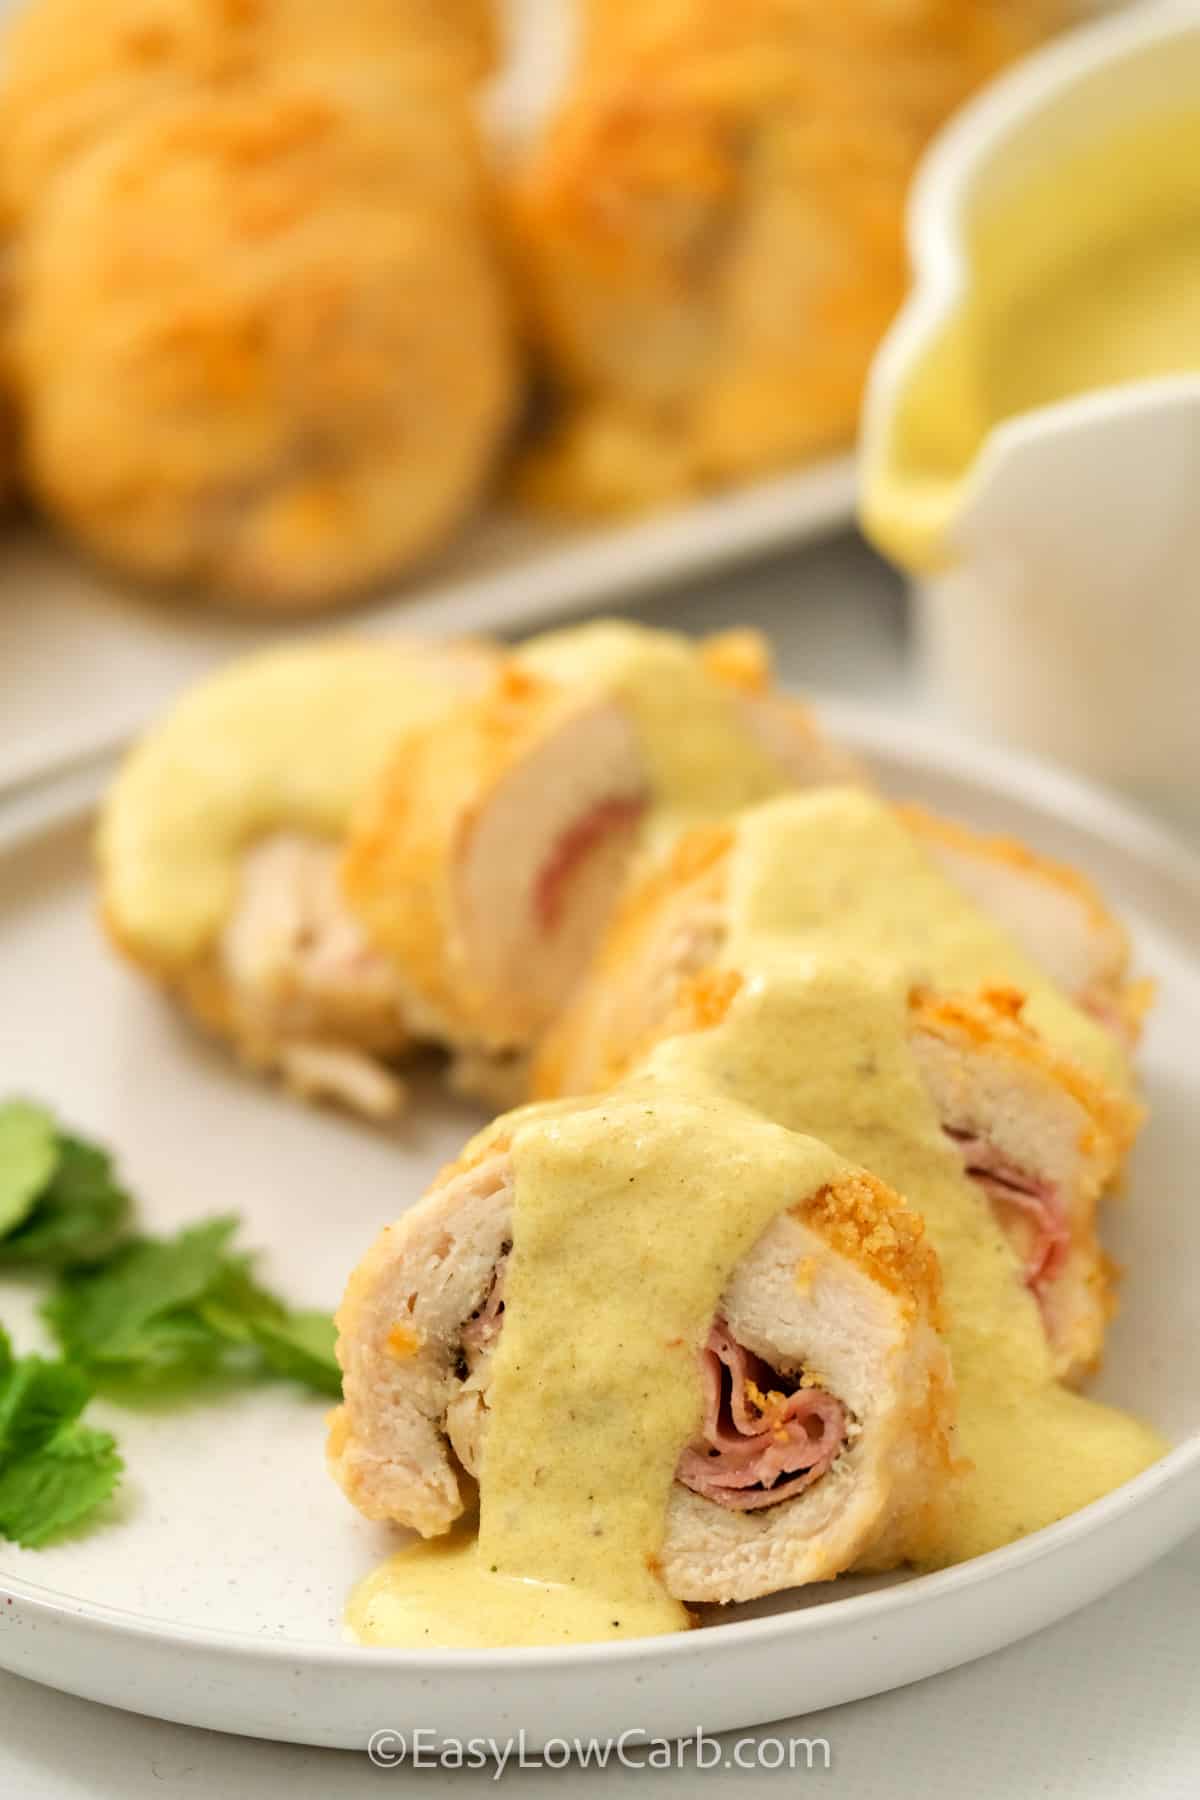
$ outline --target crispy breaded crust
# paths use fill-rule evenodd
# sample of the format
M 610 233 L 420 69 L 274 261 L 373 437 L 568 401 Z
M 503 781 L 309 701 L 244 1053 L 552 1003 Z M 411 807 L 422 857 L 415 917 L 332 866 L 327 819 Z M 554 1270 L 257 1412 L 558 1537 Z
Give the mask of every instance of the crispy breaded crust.
M 977 866 L 990 863 L 998 870 L 1026 876 L 1079 906 L 1082 928 L 1094 934 L 1096 965 L 1090 980 L 1071 997 L 1133 1045 L 1155 995 L 1152 981 L 1129 979 L 1130 943 L 1124 925 L 1113 915 L 1095 884 L 1079 869 L 1040 854 L 1022 842 L 1004 835 L 979 833 L 957 821 L 945 819 L 912 802 L 897 807 L 898 816 L 927 847 L 939 846 Z M 953 866 L 946 871 L 955 879 Z
M 465 93 L 442 82 L 397 86 L 385 70 L 365 63 L 280 75 L 249 90 L 184 93 L 146 109 L 62 167 L 19 244 L 12 339 L 26 481 L 50 512 L 101 560 L 150 581 L 204 584 L 225 600 L 268 608 L 318 608 L 363 591 L 435 550 L 475 503 L 485 484 L 518 399 L 517 357 L 490 227 L 485 173 Z M 177 230 L 179 210 L 189 211 L 189 231 Z
M 486 694 L 429 728 L 415 731 L 400 742 L 388 772 L 365 798 L 348 838 L 343 863 L 343 891 L 373 940 L 404 971 L 438 1035 L 474 1034 L 481 1026 L 480 1014 L 456 948 L 451 892 L 457 848 L 498 781 L 572 708 L 572 698 L 561 689 L 509 662 Z
M 340 62 L 364 61 L 394 70 L 398 80 L 474 81 L 493 68 L 497 51 L 497 25 L 492 0 L 279 0 L 29 0 L 5 20 L 0 91 L 0 136 L 6 151 L 0 170 L 0 189 L 11 215 L 19 218 L 38 203 L 47 182 L 62 165 L 155 104 L 201 86 L 228 91 L 273 79 L 286 67 L 325 70 Z
M 641 967 L 664 929 L 664 916 L 677 908 L 685 925 L 692 911 L 719 911 L 725 897 L 729 859 L 736 838 L 732 825 L 695 827 L 679 835 L 663 858 L 628 887 L 590 969 L 571 1002 L 540 1043 L 531 1071 L 531 1093 L 539 1099 L 612 1086 L 665 1035 L 718 1022 L 736 989 L 714 965 L 716 951 L 703 968 L 674 972 Z M 623 1014 L 615 1005 L 628 983 L 631 969 L 647 984 L 661 973 L 665 982 L 648 1017 L 639 1007 L 633 1016 Z
M 752 628 L 733 628 L 722 632 L 708 635 L 698 641 L 697 650 L 703 664 L 713 678 L 736 691 L 751 695 L 762 695 L 771 687 L 774 676 L 773 661 L 769 644 L 762 633 Z
M 936 1254 L 926 1239 L 924 1220 L 908 1203 L 866 1170 L 859 1170 L 819 1191 L 793 1211 L 842 1254 L 899 1297 L 907 1309 L 924 1311 L 932 1324 L 941 1328 L 942 1273 Z
M 1059 862 L 1035 851 L 1022 841 L 1003 834 L 980 833 L 958 821 L 949 819 L 913 802 L 903 802 L 896 805 L 897 816 L 920 838 L 938 840 L 976 857 L 986 857 L 1028 871 L 1070 893 L 1081 902 L 1094 923 L 1128 942 L 1124 928 L 1110 911 L 1098 889 L 1088 876 L 1074 866 Z
M 900 7 L 871 0 L 738 0 L 618 8 L 611 21 L 600 0 L 564 103 L 514 183 L 511 202 L 516 258 L 534 334 L 559 405 L 550 429 L 519 471 L 518 490 L 534 504 L 570 513 L 606 513 L 662 504 L 688 492 L 797 461 L 851 440 L 869 359 L 904 290 L 903 200 L 912 170 L 932 132 L 971 91 L 1062 19 L 1066 6 L 994 0 L 918 0 Z
M 967 1046 L 989 1044 L 1041 1071 L 1076 1100 L 1090 1121 L 1091 1140 L 1080 1147 L 1091 1151 L 1100 1139 L 1110 1144 L 1114 1171 L 1131 1147 L 1146 1117 L 1146 1107 L 1130 1096 L 1119 1092 L 1070 1059 L 1056 1052 L 1023 1016 L 1024 996 L 1014 990 L 991 988 L 973 997 L 944 997 L 919 989 L 910 996 L 910 1021 L 914 1027 L 932 1031 L 947 1040 Z

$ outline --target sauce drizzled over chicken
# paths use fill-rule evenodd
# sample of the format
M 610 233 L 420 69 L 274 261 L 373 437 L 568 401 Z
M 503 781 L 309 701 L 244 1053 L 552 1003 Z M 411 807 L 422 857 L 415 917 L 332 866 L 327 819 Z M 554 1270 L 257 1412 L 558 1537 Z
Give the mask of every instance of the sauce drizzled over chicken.
M 463 1511 L 462 1468 L 480 1473 L 478 1546 L 401 1552 L 354 1600 L 351 1618 L 364 1642 L 458 1642 L 473 1607 L 477 1642 L 561 1641 L 681 1626 L 678 1601 L 739 1599 L 860 1567 L 949 1563 L 981 1554 L 1063 1517 L 1143 1470 L 1164 1448 L 1154 1430 L 1063 1385 L 1023 1247 L 1008 1230 L 979 1175 L 1015 1191 L 1014 1167 L 979 1168 L 968 1122 L 948 1131 L 913 1032 L 912 990 L 935 975 L 951 989 L 1024 981 L 1022 1007 L 1047 1046 L 1129 1107 L 1127 1063 L 1116 1039 L 1072 1004 L 936 869 L 885 805 L 858 791 L 772 800 L 733 827 L 727 910 L 707 1005 L 665 1030 L 606 1098 L 547 1102 L 498 1122 L 414 1215 L 386 1233 L 353 1278 L 339 1319 L 347 1398 L 330 1443 L 334 1471 L 362 1510 L 440 1536 Z M 868 1522 L 853 1511 L 883 1417 L 908 1424 L 888 1446 L 886 1488 Z M 948 1383 L 913 1333 L 940 1318 L 957 1396 L 957 1453 L 948 1453 Z M 784 1260 L 763 1252 L 799 1191 L 808 1248 Z M 829 1283 L 827 1257 L 841 1254 L 872 1275 L 875 1309 L 864 1314 L 853 1282 Z M 911 1250 L 935 1251 L 945 1291 L 940 1313 Z M 880 1309 L 881 1292 L 907 1308 L 908 1338 Z M 847 1203 L 855 1165 L 874 1186 L 867 1204 Z M 834 1354 L 851 1343 L 872 1366 Z

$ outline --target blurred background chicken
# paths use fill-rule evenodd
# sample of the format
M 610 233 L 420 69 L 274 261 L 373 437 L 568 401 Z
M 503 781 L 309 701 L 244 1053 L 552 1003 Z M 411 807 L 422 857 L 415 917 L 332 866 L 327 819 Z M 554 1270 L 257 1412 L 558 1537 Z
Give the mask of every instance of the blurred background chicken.
M 36 0 L 13 25 L 0 108 L 8 214 L 13 228 L 10 339 L 24 481 L 55 519 L 100 559 L 137 577 L 204 585 L 224 599 L 294 609 L 322 605 L 405 570 L 444 541 L 477 499 L 516 407 L 520 389 L 470 89 L 490 58 L 490 15 L 477 0 L 344 0 Z
M 356 61 L 409 78 L 419 72 L 470 84 L 491 70 L 498 50 L 492 0 L 25 0 L 6 29 L 0 78 L 0 184 L 10 216 L 22 217 L 38 200 L 50 175 L 67 160 L 125 123 L 148 104 L 200 87 L 248 90 L 285 68 L 323 72 L 332 65 Z
M 1072 0 L 838 0 L 548 0 L 534 20 L 576 20 L 578 52 L 555 113 L 516 156 L 490 154 L 477 118 L 488 77 L 501 70 L 500 0 L 22 0 L 0 51 L 0 214 L 8 235 L 5 362 L 16 480 L 70 537 L 120 573 L 274 611 L 314 610 L 407 576 L 453 540 L 489 493 L 523 414 L 531 423 L 513 487 L 533 504 L 583 514 L 645 509 L 819 456 L 852 440 L 866 366 L 904 288 L 903 202 L 925 142 L 966 94 L 1065 19 Z
M 19 257 L 13 342 L 27 479 L 36 495 L 96 556 L 144 577 L 207 583 L 221 595 L 267 606 L 312 606 L 371 585 L 438 545 L 476 497 L 513 409 L 517 386 L 506 305 L 483 222 L 480 180 L 468 120 L 441 88 L 400 87 L 364 64 L 265 82 L 252 93 L 194 91 L 154 105 L 62 167 L 25 232 Z
M 798 461 L 852 440 L 868 360 L 904 291 L 903 201 L 917 159 L 934 130 L 973 89 L 1065 19 L 1066 0 L 746 0 L 734 8 L 722 0 L 592 0 L 581 60 L 562 108 L 516 178 L 511 206 L 531 326 L 549 391 L 550 429 L 526 466 L 521 491 L 536 501 L 580 513 L 638 508 Z

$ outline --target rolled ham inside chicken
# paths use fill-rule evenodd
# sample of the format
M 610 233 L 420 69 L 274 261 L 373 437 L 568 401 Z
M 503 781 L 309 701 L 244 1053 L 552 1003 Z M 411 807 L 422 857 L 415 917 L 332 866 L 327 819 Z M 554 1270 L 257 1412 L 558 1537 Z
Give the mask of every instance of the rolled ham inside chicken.
M 345 890 L 371 941 L 391 959 L 421 1003 L 424 1029 L 469 1056 L 521 1057 L 559 1013 L 608 923 L 630 867 L 643 844 L 669 831 L 677 819 L 720 812 L 796 783 L 845 779 L 851 764 L 827 744 L 803 708 L 772 689 L 764 648 L 753 634 L 731 634 L 695 648 L 682 639 L 619 625 L 600 624 L 530 641 L 478 702 L 409 735 L 361 811 L 344 863 Z
M 1002 1227 L 1040 1309 L 1058 1377 L 1075 1383 L 1097 1363 L 1113 1307 L 1111 1267 L 1096 1236 L 1097 1202 L 1115 1180 L 1141 1120 L 1140 1108 L 1123 1094 L 1053 1051 L 1025 1019 L 1021 994 L 999 987 L 962 1000 L 915 987 L 909 1007 L 910 1045 L 944 1130 Z M 603 1088 L 621 1080 L 666 1036 L 719 1023 L 743 976 L 729 950 L 732 922 L 729 882 L 735 835 L 731 828 L 715 828 L 681 840 L 668 861 L 628 895 L 589 976 L 534 1064 L 533 1088 L 542 1099 Z
M 857 1567 L 885 1567 L 930 1553 L 949 1501 L 953 1399 L 946 1354 L 937 1332 L 937 1271 L 912 1215 L 882 1185 L 856 1172 L 780 1212 L 731 1274 L 693 1357 L 695 1430 L 679 1442 L 661 1552 L 661 1574 L 670 1595 L 693 1603 L 744 1600 Z M 330 1467 L 350 1498 L 367 1516 L 408 1525 L 427 1537 L 445 1533 L 467 1503 L 470 1475 L 488 1483 L 487 1442 L 497 1423 L 489 1406 L 495 1360 L 506 1326 L 506 1274 L 518 1228 L 511 1152 L 502 1137 L 476 1164 L 452 1169 L 414 1209 L 383 1234 L 352 1278 L 338 1319 L 345 1397 L 330 1434 Z
M 1094 1369 L 1102 1354 L 1105 1330 L 1115 1307 L 1112 1266 L 1102 1250 L 1097 1231 L 1097 1203 L 1115 1181 L 1141 1119 L 1139 1110 L 1053 1056 L 1022 1021 L 1019 1000 L 1002 992 L 964 1003 L 915 994 L 910 1007 L 910 1045 L 945 1133 L 961 1155 L 965 1171 L 985 1196 L 1016 1257 L 1023 1281 L 1037 1300 L 1058 1378 L 1074 1384 Z
M 461 1049 L 502 1057 L 523 1052 L 561 1006 L 606 923 L 631 860 L 649 800 L 646 772 L 631 721 L 620 706 L 607 698 L 565 693 L 510 668 L 485 696 L 432 728 L 410 734 L 364 806 L 347 847 L 343 875 L 345 893 L 370 940 L 403 976 L 425 1034 Z

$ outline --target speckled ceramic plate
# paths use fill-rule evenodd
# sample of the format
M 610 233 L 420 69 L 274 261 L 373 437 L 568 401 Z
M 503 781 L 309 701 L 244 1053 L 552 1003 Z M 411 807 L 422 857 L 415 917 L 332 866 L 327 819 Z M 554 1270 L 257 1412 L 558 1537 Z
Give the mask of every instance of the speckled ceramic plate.
M 359 1746 L 380 1728 L 505 1737 L 538 1719 L 557 1735 L 586 1737 L 642 1727 L 667 1735 L 751 1725 L 900 1685 L 984 1653 L 1064 1615 L 1142 1568 L 1194 1527 L 1200 1496 L 1200 1212 L 1193 1193 L 1200 1160 L 1200 869 L 1155 829 L 1061 775 L 907 726 L 834 711 L 833 725 L 872 756 L 889 787 L 991 829 L 1010 830 L 1091 870 L 1133 926 L 1140 963 L 1162 983 L 1142 1058 L 1153 1119 L 1137 1152 L 1128 1199 L 1109 1209 L 1109 1246 L 1129 1270 L 1099 1392 L 1147 1412 L 1179 1447 L 1142 1477 L 1065 1522 L 976 1562 L 932 1576 L 838 1583 L 730 1613 L 688 1636 L 555 1651 L 420 1654 L 364 1651 L 344 1641 L 340 1613 L 350 1586 L 396 1543 L 353 1513 L 323 1471 L 321 1405 L 278 1387 L 172 1412 L 96 1411 L 119 1432 L 129 1476 L 105 1528 L 39 1554 L 0 1546 L 0 1666 L 99 1701 L 212 1728 L 324 1745 Z M 45 825 L 31 816 L 0 852 L 0 1090 L 32 1092 L 116 1150 L 154 1228 L 222 1209 L 241 1212 L 270 1277 L 298 1300 L 330 1306 L 376 1227 L 408 1205 L 479 1120 L 430 1085 L 404 1124 L 387 1136 L 300 1108 L 237 1074 L 106 953 L 93 918 L 84 819 Z M 34 1341 L 34 1291 L 10 1280 L 0 1284 L 0 1315 L 24 1345 Z

